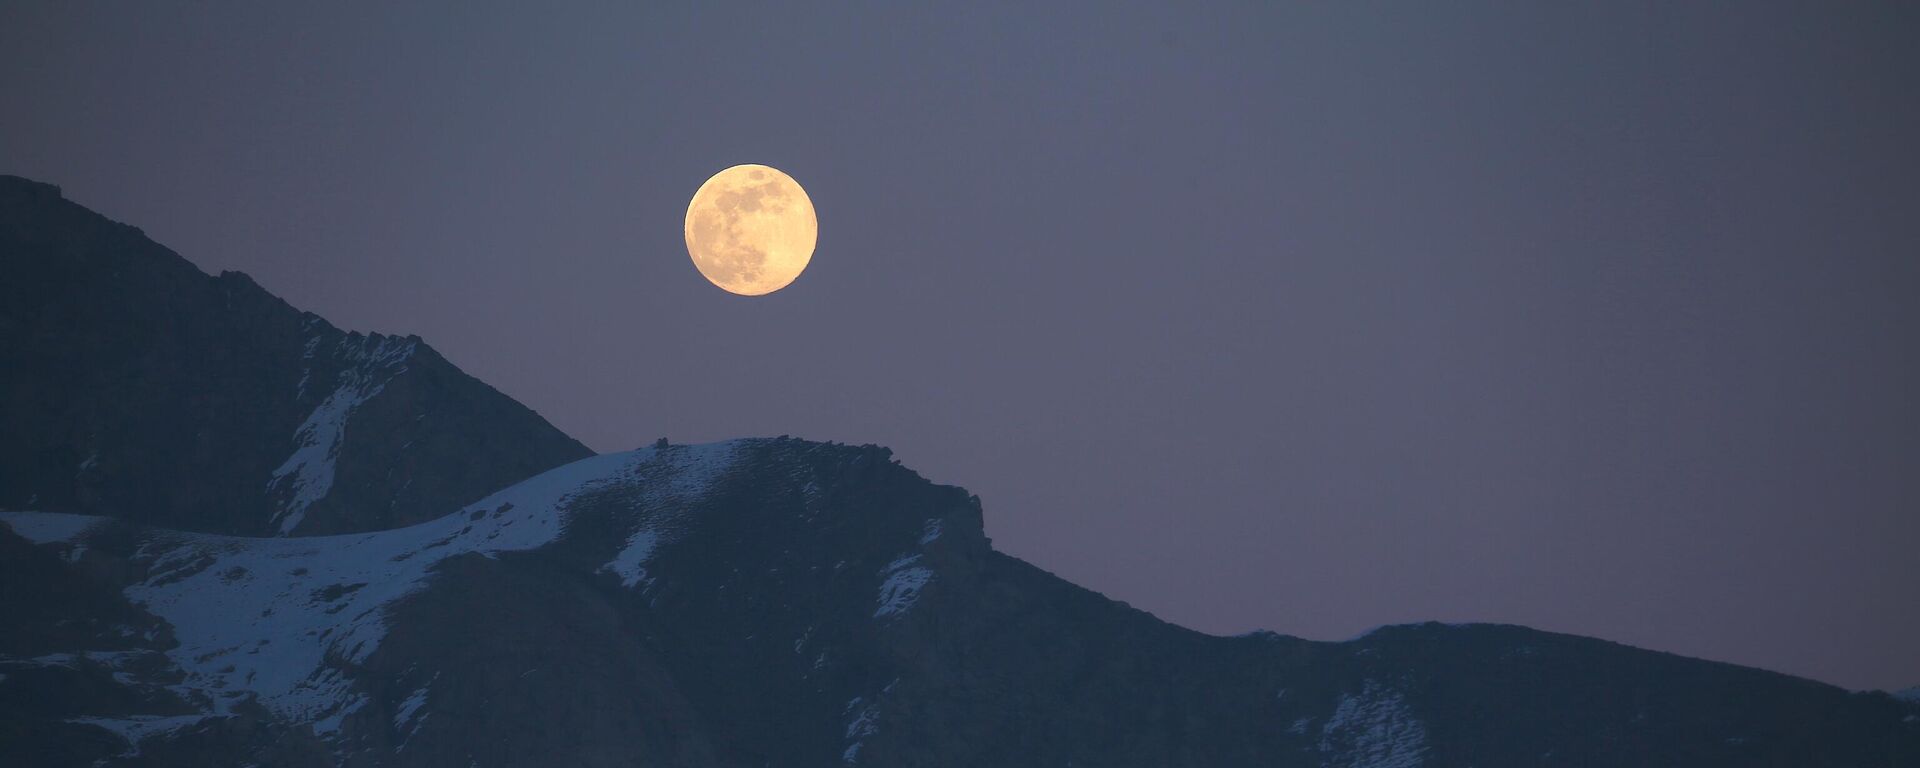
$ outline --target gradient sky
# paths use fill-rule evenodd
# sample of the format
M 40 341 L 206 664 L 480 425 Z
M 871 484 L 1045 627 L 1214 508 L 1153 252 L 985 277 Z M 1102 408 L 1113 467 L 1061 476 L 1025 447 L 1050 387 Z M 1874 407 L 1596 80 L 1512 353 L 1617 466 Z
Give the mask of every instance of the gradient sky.
M 1194 9 L 1113 4 L 784 4 L 717 10 L 615 2 L 528 13 L 445 6 L 13 2 L 0 5 L 0 170 L 59 184 L 73 200 L 137 226 L 208 270 L 241 269 L 292 303 L 355 330 L 421 334 L 452 360 L 600 450 L 761 434 L 886 444 L 921 474 L 980 493 L 998 547 L 1170 620 L 1216 633 L 1262 628 L 1319 639 L 1416 619 L 1511 622 L 1791 672 L 1856 688 L 1920 685 L 1920 196 L 1920 23 L 1913 4 L 1460 4 L 1254 3 Z M 781 167 L 805 185 L 819 210 L 820 244 L 810 268 L 790 289 L 756 300 L 721 293 L 693 270 L 680 238 L 686 200 L 717 169 L 747 161 Z

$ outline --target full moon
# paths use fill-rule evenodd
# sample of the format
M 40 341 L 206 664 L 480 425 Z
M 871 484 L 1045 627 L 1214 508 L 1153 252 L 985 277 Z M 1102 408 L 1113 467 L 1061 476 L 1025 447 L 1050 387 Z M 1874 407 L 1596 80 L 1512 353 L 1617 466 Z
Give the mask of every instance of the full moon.
M 791 284 L 808 265 L 817 240 L 817 222 L 814 207 L 804 189 L 789 175 L 766 165 L 748 164 L 732 166 L 714 175 L 699 187 L 688 206 L 685 221 L 685 239 L 690 257 L 701 274 L 719 288 L 738 295 L 755 296 L 768 294 Z

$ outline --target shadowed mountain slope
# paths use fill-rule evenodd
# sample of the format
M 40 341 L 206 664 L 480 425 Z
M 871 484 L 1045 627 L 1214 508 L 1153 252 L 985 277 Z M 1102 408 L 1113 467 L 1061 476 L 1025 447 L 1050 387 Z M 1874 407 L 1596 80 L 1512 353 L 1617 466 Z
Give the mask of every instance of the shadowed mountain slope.
M 298 312 L 236 271 L 211 277 L 130 226 L 117 224 L 62 198 L 57 187 L 0 175 L 0 372 L 0 506 L 101 514 L 182 529 L 243 534 L 309 534 L 381 529 L 432 518 L 522 478 L 591 453 L 526 408 L 456 368 L 419 339 L 342 332 L 313 314 Z

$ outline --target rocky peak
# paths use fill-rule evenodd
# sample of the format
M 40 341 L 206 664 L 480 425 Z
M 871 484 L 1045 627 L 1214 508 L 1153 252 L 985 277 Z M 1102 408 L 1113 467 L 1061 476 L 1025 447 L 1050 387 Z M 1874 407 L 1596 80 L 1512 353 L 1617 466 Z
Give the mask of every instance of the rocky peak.
M 311 313 L 299 312 L 238 271 L 211 277 L 132 227 L 117 224 L 63 198 L 55 186 L 0 176 L 0 369 L 0 411 L 9 427 L 0 437 L 0 507 L 109 515 L 181 529 L 226 533 L 302 535 L 380 529 L 430 519 L 530 475 L 591 453 L 529 410 L 460 371 L 418 338 L 345 333 Z

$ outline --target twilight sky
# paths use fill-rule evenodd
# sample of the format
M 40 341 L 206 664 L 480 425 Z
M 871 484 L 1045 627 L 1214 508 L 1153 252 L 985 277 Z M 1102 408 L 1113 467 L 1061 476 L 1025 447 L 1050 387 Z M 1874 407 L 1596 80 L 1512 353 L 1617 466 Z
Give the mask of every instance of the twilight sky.
M 1195 9 L 1091 5 L 790 4 L 690 10 L 611 2 L 538 13 L 370 4 L 32 3 L 0 4 L 0 170 L 62 185 L 69 198 L 138 227 L 208 270 L 241 269 L 292 303 L 355 330 L 421 334 L 453 361 L 599 450 L 763 434 L 886 444 L 921 474 L 980 493 L 998 547 L 1173 621 L 1220 634 L 1260 628 L 1328 640 L 1417 619 L 1513 622 L 1874 688 L 1920 684 L 1920 291 L 1920 14 L 1912 4 L 1494 4 L 1247 3 Z M 757 300 L 723 294 L 694 271 L 680 239 L 686 200 L 712 172 L 747 161 L 780 167 L 806 186 L 820 214 L 820 243 L 810 269 L 789 289 Z

